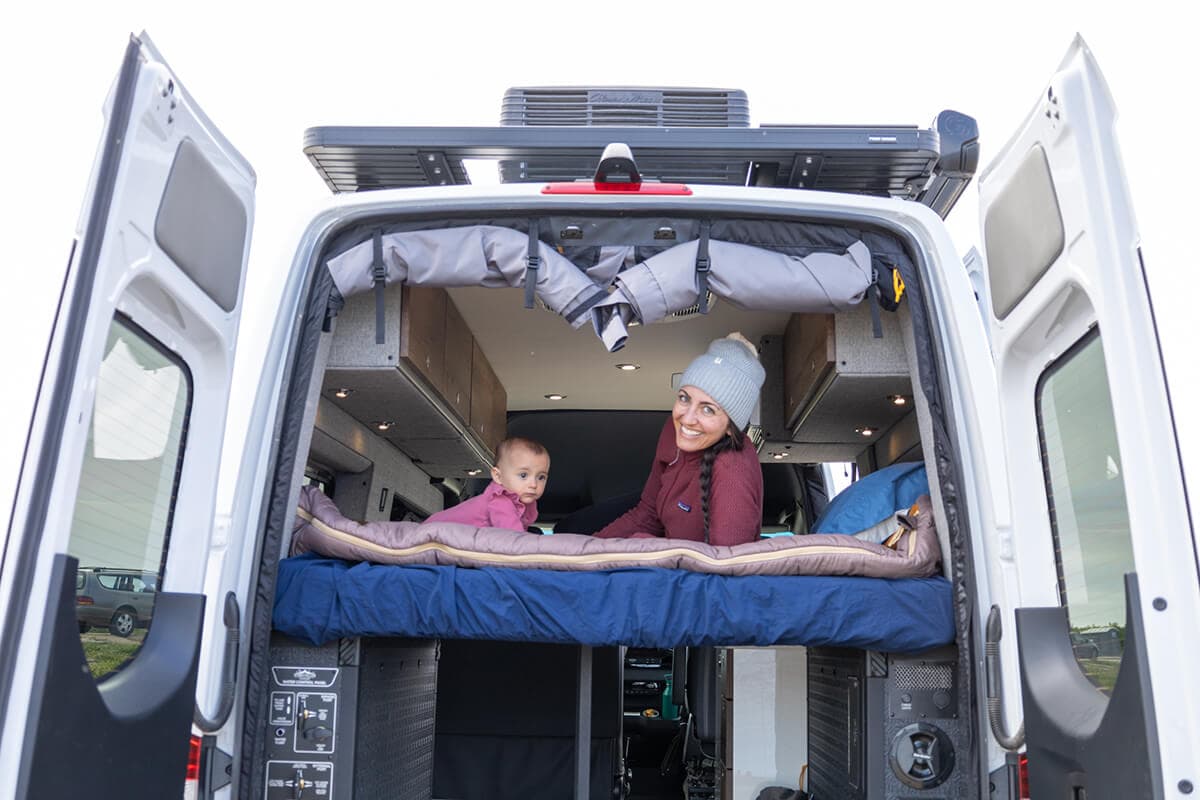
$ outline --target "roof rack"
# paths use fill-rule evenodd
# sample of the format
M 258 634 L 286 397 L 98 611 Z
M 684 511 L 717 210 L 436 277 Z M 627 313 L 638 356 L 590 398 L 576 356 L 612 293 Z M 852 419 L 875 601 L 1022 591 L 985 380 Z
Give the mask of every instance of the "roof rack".
M 978 167 L 978 130 L 974 118 L 952 111 L 942 111 L 928 130 L 910 126 L 770 126 L 743 128 L 612 126 L 387 127 L 317 127 L 306 130 L 303 150 L 333 193 L 471 183 L 463 160 L 498 160 L 501 181 L 543 183 L 591 179 L 606 145 L 620 141 L 630 146 L 644 179 L 684 183 L 799 188 L 906 198 L 924 203 L 945 218 Z

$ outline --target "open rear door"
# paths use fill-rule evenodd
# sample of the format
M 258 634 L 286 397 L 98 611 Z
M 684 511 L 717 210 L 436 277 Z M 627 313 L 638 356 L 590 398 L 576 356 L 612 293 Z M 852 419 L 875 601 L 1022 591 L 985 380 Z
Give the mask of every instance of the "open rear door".
M 6 779 L 0 797 L 179 798 L 184 792 L 205 601 L 202 590 L 253 215 L 254 174 L 248 163 L 210 123 L 144 36 L 131 39 L 106 108 L 106 127 L 91 181 L 47 359 L 0 575 L 0 721 L 0 763 Z
M 1197 571 L 1169 400 L 1141 259 L 1138 235 L 1115 138 L 1115 108 L 1097 64 L 1078 37 L 1024 125 L 979 180 L 991 323 L 1013 520 L 990 555 L 994 595 L 1002 610 L 1014 609 L 1031 797 L 1173 797 L 1195 783 L 1197 699 L 1193 666 L 1175 663 L 1181 635 L 1194 647 L 1198 600 Z M 1010 642 L 1006 686 L 1017 684 Z

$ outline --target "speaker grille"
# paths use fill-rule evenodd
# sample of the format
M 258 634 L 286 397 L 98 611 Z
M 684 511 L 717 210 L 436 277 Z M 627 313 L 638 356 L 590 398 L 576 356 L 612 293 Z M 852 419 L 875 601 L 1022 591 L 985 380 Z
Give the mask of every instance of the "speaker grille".
M 936 664 L 909 664 L 902 663 L 893 665 L 894 680 L 897 687 L 909 690 L 949 690 L 953 688 L 953 665 L 948 663 Z

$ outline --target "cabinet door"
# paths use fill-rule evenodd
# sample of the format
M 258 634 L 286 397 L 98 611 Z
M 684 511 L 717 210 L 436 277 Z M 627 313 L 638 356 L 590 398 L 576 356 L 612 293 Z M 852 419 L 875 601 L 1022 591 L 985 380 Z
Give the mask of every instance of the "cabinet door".
M 507 402 L 506 392 L 477 343 L 473 346 L 472 391 L 470 425 L 480 437 L 488 448 L 494 453 L 498 444 L 506 436 Z
M 790 426 L 829 369 L 833 368 L 835 359 L 834 316 L 826 314 L 793 314 L 785 331 L 785 423 Z
M 463 421 L 469 421 L 472 404 L 472 380 L 474 339 L 467 325 L 453 302 L 448 300 L 446 304 L 445 341 L 445 388 L 443 394 L 448 404 Z
M 404 359 L 423 375 L 433 388 L 444 395 L 446 391 L 446 318 L 447 298 L 444 289 L 404 285 L 403 290 L 400 347 L 400 357 Z

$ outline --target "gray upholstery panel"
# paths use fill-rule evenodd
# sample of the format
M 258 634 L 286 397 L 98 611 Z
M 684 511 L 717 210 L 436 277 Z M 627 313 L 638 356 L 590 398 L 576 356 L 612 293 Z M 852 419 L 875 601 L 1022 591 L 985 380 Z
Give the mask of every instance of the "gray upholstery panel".
M 1059 256 L 1064 247 L 1064 232 L 1062 219 L 1045 152 L 1040 146 L 1034 146 L 988 210 L 984 222 L 984 237 L 993 309 L 998 318 L 1004 319 Z
M 248 232 L 248 210 L 212 164 L 193 141 L 185 138 L 177 149 L 155 222 L 155 238 L 161 248 L 205 293 L 225 311 L 230 311 L 236 306 L 241 283 L 243 260 Z

